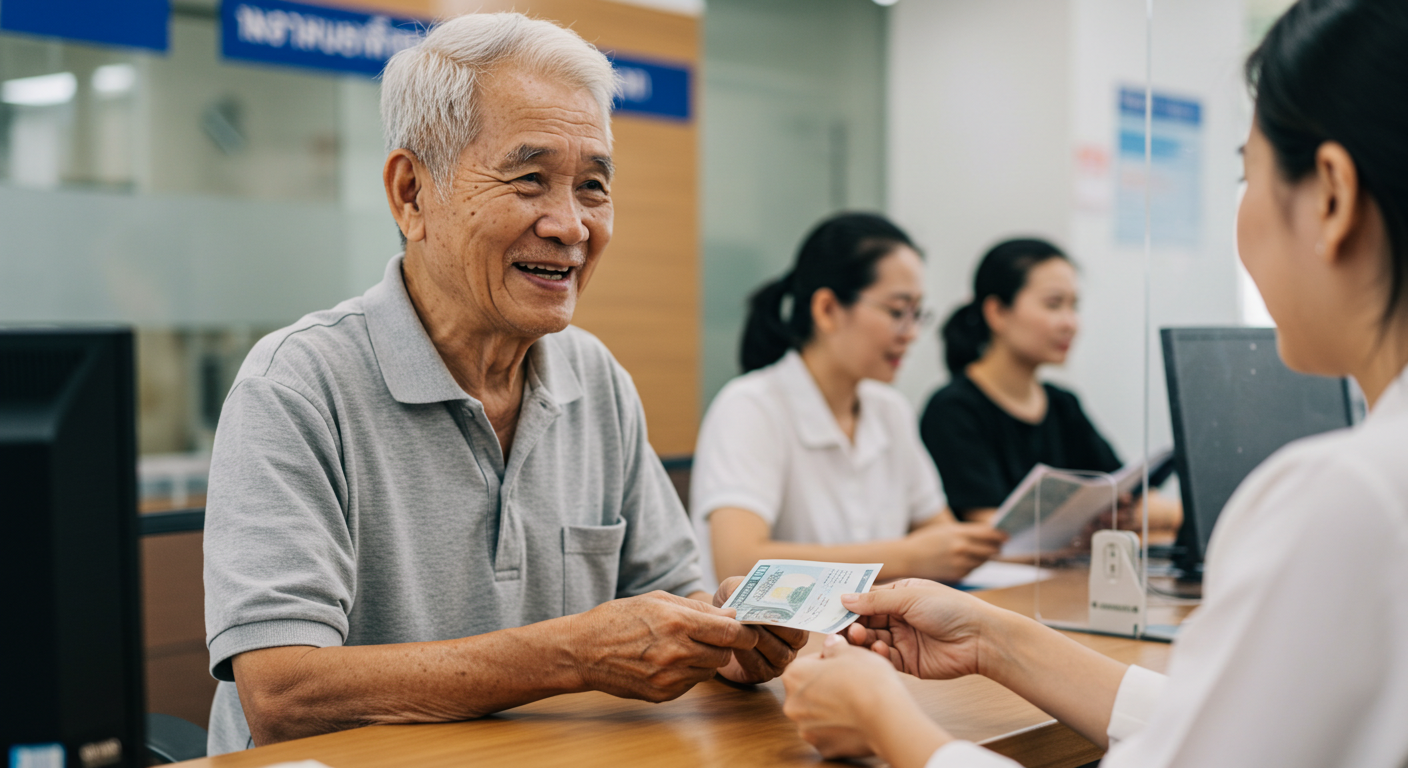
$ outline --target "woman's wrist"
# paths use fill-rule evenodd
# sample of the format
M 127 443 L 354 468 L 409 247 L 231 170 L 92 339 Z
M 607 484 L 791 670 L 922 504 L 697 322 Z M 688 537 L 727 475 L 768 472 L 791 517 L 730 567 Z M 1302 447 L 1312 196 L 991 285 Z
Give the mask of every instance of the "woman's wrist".
M 951 736 L 921 710 L 900 681 L 895 677 L 893 686 L 885 685 L 875 687 L 876 696 L 869 702 L 862 717 L 862 729 L 869 739 L 872 750 L 894 768 L 922 768 L 936 751 L 952 740 Z
M 1014 612 L 985 604 L 979 637 L 978 673 L 1009 688 L 1009 683 L 1021 667 L 1021 659 L 1030 647 L 1039 643 L 1038 635 L 1049 629 L 1034 620 Z

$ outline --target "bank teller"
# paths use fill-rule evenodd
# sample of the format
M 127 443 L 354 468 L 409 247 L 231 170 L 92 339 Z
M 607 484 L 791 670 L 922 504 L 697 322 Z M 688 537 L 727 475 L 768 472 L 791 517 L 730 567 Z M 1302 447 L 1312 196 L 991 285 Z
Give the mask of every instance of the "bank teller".
M 1037 463 L 1067 469 L 1112 473 L 1122 465 L 1116 453 L 1086 415 L 1076 394 L 1037 377 L 1042 366 L 1063 364 L 1079 331 L 1077 271 L 1066 254 L 1049 241 L 1028 238 L 1007 240 L 988 250 L 975 272 L 972 301 L 956 310 L 942 327 L 945 359 L 952 381 L 932 396 L 921 419 L 920 433 L 941 474 L 951 507 L 961 519 L 987 521 Z M 1181 517 L 1181 506 L 1173 500 L 1151 493 L 1149 507 L 1151 530 L 1175 529 Z M 1126 500 L 1125 512 L 1134 512 Z
M 1240 766 L 1398 768 L 1408 764 L 1408 432 L 1408 142 L 1408 7 L 1399 0 L 1300 0 L 1274 25 L 1246 68 L 1255 93 L 1255 119 L 1244 151 L 1247 189 L 1237 217 L 1239 254 L 1277 324 L 1280 355 L 1294 371 L 1356 378 L 1372 408 L 1362 425 L 1289 444 L 1251 474 L 1230 500 L 1210 541 L 1204 603 L 1175 643 L 1168 677 L 1116 662 L 1044 626 L 939 585 L 915 581 L 852 598 L 848 606 L 867 617 L 849 629 L 851 641 L 886 655 L 850 647 L 834 637 L 819 658 L 799 660 L 783 677 L 788 690 L 785 711 L 826 755 L 878 753 L 897 768 L 1017 765 L 970 743 L 956 741 L 918 710 L 891 666 L 932 679 L 982 673 L 1002 683 L 1097 744 L 1111 746 L 1101 766 L 1155 768 Z
M 698 437 L 691 491 L 691 507 L 705 571 L 719 579 L 744 573 L 757 559 L 775 558 L 884 563 L 884 577 L 917 576 L 956 581 L 997 552 L 1004 536 L 985 525 L 957 523 L 946 509 L 937 472 L 921 446 L 912 409 L 902 395 L 889 386 L 922 322 L 923 261 L 906 234 L 881 216 L 849 212 L 823 221 L 805 239 L 792 270 L 754 293 L 741 345 L 741 364 L 747 373 L 726 385 L 708 409 Z

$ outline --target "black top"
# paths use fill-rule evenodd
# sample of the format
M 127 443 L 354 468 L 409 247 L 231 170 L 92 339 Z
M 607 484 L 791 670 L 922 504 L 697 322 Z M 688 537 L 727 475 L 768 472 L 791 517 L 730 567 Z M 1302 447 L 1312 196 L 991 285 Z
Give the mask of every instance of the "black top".
M 1045 382 L 1048 404 L 1046 416 L 1038 425 L 1015 418 L 991 400 L 967 376 L 959 376 L 932 396 L 920 421 L 921 436 L 939 470 L 950 507 L 962 518 L 968 510 L 999 507 L 1037 462 L 1063 469 L 1111 472 L 1122 466 L 1118 456 L 1085 415 L 1075 394 Z

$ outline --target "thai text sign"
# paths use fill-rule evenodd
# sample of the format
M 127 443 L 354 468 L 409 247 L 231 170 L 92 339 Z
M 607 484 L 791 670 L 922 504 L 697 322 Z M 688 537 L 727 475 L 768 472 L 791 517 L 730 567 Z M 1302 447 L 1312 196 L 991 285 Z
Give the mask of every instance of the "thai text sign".
M 222 53 L 229 58 L 372 75 L 378 74 L 392 55 L 419 42 L 425 31 L 425 25 L 417 20 L 276 0 L 225 0 L 222 7 Z

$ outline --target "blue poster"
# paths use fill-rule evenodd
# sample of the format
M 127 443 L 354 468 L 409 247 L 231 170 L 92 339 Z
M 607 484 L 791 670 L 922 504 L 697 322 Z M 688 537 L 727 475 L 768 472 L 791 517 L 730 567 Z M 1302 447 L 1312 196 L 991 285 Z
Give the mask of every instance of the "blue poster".
M 224 0 L 222 7 L 222 53 L 227 58 L 369 75 L 378 75 L 392 55 L 419 42 L 427 27 L 419 20 L 358 12 L 279 0 Z
M 613 65 L 622 79 L 622 92 L 612 107 L 615 112 L 647 115 L 683 121 L 688 121 L 691 116 L 691 103 L 690 96 L 691 72 L 687 66 L 629 58 L 610 53 Z
M 0 0 L 0 29 L 10 31 L 57 37 L 85 42 L 145 48 L 165 52 L 168 47 L 169 0 L 34 0 Z
M 1118 92 L 1116 187 L 1116 241 L 1128 245 L 1142 245 L 1144 241 L 1146 186 L 1151 192 L 1151 238 L 1153 245 L 1196 248 L 1201 241 L 1201 174 L 1202 106 L 1197 100 L 1154 93 L 1152 106 L 1151 161 L 1147 179 L 1145 161 L 1145 94 L 1143 89 L 1123 88 Z

